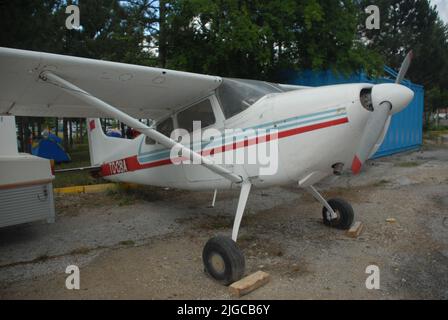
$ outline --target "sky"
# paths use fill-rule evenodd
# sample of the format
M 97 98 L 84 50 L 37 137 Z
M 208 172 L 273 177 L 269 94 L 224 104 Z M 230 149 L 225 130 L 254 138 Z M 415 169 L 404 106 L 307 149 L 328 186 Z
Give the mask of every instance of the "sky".
M 437 5 L 439 13 L 440 16 L 445 23 L 448 23 L 448 0 L 431 0 L 431 4 L 436 5 Z

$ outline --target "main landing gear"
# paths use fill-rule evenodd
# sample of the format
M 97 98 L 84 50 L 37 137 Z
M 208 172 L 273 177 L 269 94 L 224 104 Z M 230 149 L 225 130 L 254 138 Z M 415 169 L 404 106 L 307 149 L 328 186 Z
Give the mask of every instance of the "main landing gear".
M 244 276 L 245 268 L 245 260 L 243 252 L 238 247 L 235 241 L 228 237 L 224 236 L 217 236 L 210 239 L 206 244 L 203 250 L 203 261 L 206 272 L 217 281 L 224 285 L 228 285 L 239 280 Z
M 204 265 L 205 272 L 217 281 L 224 285 L 228 285 L 239 280 L 244 276 L 245 270 L 245 260 L 243 252 L 238 247 L 236 242 L 241 221 L 250 191 L 251 187 L 251 182 L 242 182 L 241 189 L 232 232 L 232 238 L 224 236 L 217 236 L 209 240 L 204 247 L 202 256 Z M 339 199 L 332 199 L 327 202 L 313 186 L 306 188 L 313 196 L 318 201 L 323 205 L 323 221 L 325 225 L 339 229 L 349 229 L 353 222 L 354 216 L 353 209 L 350 204 L 343 200 Z M 216 191 L 213 199 L 216 200 Z
M 205 246 L 202 254 L 205 271 L 207 273 L 213 278 L 224 285 L 228 285 L 239 280 L 244 276 L 245 268 L 245 260 L 244 255 L 237 245 L 236 242 L 240 225 L 251 187 L 251 182 L 242 182 L 239 199 L 232 232 L 232 238 L 224 236 L 218 236 L 210 239 Z

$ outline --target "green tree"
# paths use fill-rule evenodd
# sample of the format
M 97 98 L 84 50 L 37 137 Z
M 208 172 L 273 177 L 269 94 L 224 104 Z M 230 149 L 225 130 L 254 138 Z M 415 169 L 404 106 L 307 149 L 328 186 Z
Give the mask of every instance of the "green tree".
M 368 39 L 368 48 L 379 52 L 386 59 L 386 63 L 392 67 L 398 69 L 407 52 L 412 49 L 414 52 L 414 58 L 412 66 L 409 72 L 409 77 L 415 81 L 426 86 L 439 80 L 439 71 L 444 68 L 446 63 L 447 41 L 447 31 L 446 26 L 441 21 L 435 8 L 431 6 L 428 0 L 364 0 L 361 7 L 365 7 L 369 4 L 375 4 L 380 8 L 381 18 L 381 25 L 379 30 L 367 30 L 363 27 L 365 16 L 361 19 L 361 27 L 363 31 L 362 35 Z
M 44 51 L 51 52 L 61 52 L 63 47 L 61 40 L 61 30 L 65 24 L 59 22 L 55 12 L 61 11 L 62 1 L 54 0 L 19 0 L 15 1 L 0 1 L 0 46 L 23 49 Z
M 153 51 L 148 46 L 153 42 L 149 26 L 157 21 L 154 9 L 154 1 L 137 0 L 133 1 L 103 0 L 77 1 L 51 0 L 16 0 L 18 1 L 0 1 L 0 46 L 70 55 L 145 65 L 153 65 L 157 64 L 157 58 Z M 68 30 L 65 25 L 65 21 L 68 16 L 65 12 L 66 7 L 71 4 L 79 4 L 81 19 L 81 28 L 77 30 Z M 19 125 L 35 127 L 36 119 L 28 118 L 23 121 L 18 121 Z M 64 122 L 64 131 L 68 131 L 67 118 Z M 53 124 L 55 119 L 47 119 L 47 124 Z M 67 132 L 63 132 L 66 141 L 68 138 Z M 19 132 L 24 132 L 24 128 L 19 128 Z M 41 122 L 37 122 L 37 127 L 41 126 Z
M 170 10 L 168 16 L 168 24 L 170 29 L 168 41 L 168 66 L 184 70 L 228 76 L 267 79 L 275 79 L 279 69 L 302 69 L 309 68 L 316 69 L 331 68 L 338 71 L 350 72 L 362 68 L 369 70 L 378 70 L 381 65 L 381 59 L 375 52 L 366 50 L 365 45 L 356 38 L 359 12 L 357 5 L 351 0 L 336 1 L 312 0 L 297 1 L 293 0 L 272 1 L 216 0 L 179 0 L 170 2 Z
M 407 77 L 416 83 L 424 85 L 426 90 L 425 105 L 427 113 L 433 112 L 438 108 L 446 107 L 446 103 L 440 97 L 446 97 L 448 88 L 448 27 L 441 20 L 435 7 L 427 0 L 361 0 L 361 8 L 373 3 L 380 8 L 381 18 L 380 30 L 365 30 L 362 26 L 365 20 L 361 20 L 361 36 L 368 40 L 368 48 L 377 51 L 385 58 L 386 64 L 398 69 L 406 53 L 412 49 L 414 53 L 414 58 Z

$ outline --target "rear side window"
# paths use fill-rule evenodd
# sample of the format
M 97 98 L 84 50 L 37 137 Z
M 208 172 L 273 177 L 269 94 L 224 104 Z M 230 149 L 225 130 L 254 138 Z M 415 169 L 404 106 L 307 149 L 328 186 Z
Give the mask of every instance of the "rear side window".
M 170 117 L 165 120 L 157 124 L 156 128 L 157 130 L 158 131 L 168 137 L 170 137 L 172 132 L 174 131 L 174 128 L 173 119 Z
M 201 127 L 204 128 L 209 126 L 215 123 L 216 121 L 213 111 L 211 103 L 209 99 L 200 102 L 192 106 L 185 110 L 178 113 L 177 117 L 179 128 L 185 129 L 189 132 L 193 132 L 193 121 L 201 121 Z
M 168 137 L 170 137 L 172 132 L 174 131 L 174 128 L 173 119 L 170 117 L 161 122 L 156 125 L 156 130 L 161 133 Z M 156 141 L 151 138 L 147 136 L 145 138 L 145 143 L 148 145 L 152 145 L 156 144 Z

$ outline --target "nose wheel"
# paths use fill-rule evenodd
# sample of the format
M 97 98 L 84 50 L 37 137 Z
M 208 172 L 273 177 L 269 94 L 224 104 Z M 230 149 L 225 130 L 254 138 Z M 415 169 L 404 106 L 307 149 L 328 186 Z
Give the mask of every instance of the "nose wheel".
M 245 261 L 243 253 L 238 247 L 235 241 L 228 237 L 222 236 L 217 236 L 208 240 L 204 248 L 202 256 L 206 273 L 210 275 L 214 279 L 224 285 L 228 285 L 239 280 L 243 277 L 245 269 Z
M 354 219 L 354 212 L 352 207 L 349 203 L 344 200 L 340 199 L 332 199 L 328 201 L 328 204 L 333 210 L 336 215 L 336 219 L 331 219 L 328 209 L 324 206 L 322 210 L 323 218 L 323 223 L 327 226 L 343 230 L 348 230 L 353 223 Z
M 312 186 L 309 186 L 307 189 L 313 196 L 316 200 L 320 202 L 323 206 L 322 215 L 323 213 L 323 223 L 327 226 L 343 230 L 348 230 L 353 223 L 354 219 L 354 212 L 352 207 L 349 203 L 344 200 L 340 199 L 333 199 L 326 201 L 322 195 Z

